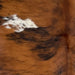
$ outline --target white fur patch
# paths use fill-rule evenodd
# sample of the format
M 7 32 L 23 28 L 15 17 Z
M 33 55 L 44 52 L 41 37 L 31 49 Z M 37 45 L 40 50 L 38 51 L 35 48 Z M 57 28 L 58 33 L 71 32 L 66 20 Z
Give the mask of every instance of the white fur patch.
M 21 32 L 26 28 L 38 28 L 38 27 L 32 20 L 28 18 L 29 19 L 22 20 L 22 19 L 17 17 L 17 15 L 12 15 L 9 17 L 4 17 L 3 19 L 7 21 L 1 25 L 5 26 L 5 28 L 10 29 L 12 29 L 13 28 L 15 32 Z

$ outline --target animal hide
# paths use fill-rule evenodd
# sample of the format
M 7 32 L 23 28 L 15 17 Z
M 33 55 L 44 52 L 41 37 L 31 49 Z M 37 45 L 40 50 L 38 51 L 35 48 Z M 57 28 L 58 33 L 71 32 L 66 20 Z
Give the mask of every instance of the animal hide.
M 75 75 L 75 1 L 73 0 L 0 0 L 0 75 Z M 17 14 L 18 16 L 18 17 L 15 15 L 12 14 Z

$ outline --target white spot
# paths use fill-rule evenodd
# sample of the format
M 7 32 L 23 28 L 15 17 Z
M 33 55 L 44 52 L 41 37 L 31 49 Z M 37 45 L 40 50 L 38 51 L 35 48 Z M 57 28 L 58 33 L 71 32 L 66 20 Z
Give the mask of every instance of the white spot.
M 18 18 L 16 14 L 14 15 L 12 15 L 8 17 L 5 17 L 2 19 L 6 20 L 8 20 L 1 25 L 5 26 L 5 28 L 9 29 L 13 28 L 15 32 L 21 32 L 26 28 L 38 28 L 38 27 L 32 20 L 28 18 L 28 19 L 23 20 L 20 18 Z M 11 26 L 10 27 L 10 25 L 11 25 Z
M 2 18 L 5 20 L 8 20 L 8 18 L 6 17 Z
M 7 25 L 6 27 L 7 29 L 11 29 L 11 27 Z

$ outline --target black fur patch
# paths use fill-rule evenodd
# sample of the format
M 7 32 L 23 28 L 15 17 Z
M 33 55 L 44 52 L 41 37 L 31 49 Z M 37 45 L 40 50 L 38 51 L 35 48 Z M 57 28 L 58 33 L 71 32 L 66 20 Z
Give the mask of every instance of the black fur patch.
M 0 4 L 0 8 L 1 10 L 3 6 Z

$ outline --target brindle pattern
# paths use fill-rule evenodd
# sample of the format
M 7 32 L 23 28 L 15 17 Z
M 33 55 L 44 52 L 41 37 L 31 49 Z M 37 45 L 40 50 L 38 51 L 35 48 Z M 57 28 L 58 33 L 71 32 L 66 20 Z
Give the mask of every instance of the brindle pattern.
M 14 48 L 17 45 L 24 49 L 20 50 L 21 49 L 17 48 L 19 50 L 15 50 L 17 49 L 15 48 L 9 50 L 7 47 L 4 52 L 7 52 L 3 55 L 4 54 L 0 55 L 0 73 L 2 75 L 57 75 L 55 74 L 60 75 L 62 74 L 64 70 L 64 66 L 59 68 L 55 65 L 56 63 L 55 64 L 56 60 L 58 65 L 59 63 L 61 67 L 62 66 L 61 62 L 65 61 L 65 53 L 61 58 L 61 52 L 63 54 L 65 48 L 61 50 L 62 47 L 65 47 L 61 43 L 65 41 L 62 41 L 64 34 L 64 33 L 66 34 L 64 30 L 65 25 L 63 16 L 64 12 L 63 14 L 62 1 L 64 0 L 42 0 L 32 0 L 34 1 L 28 0 L 9 0 L 4 2 L 3 7 L 6 7 L 3 9 L 4 8 L 0 8 L 4 10 L 0 12 L 1 16 L 5 16 L 10 15 L 17 12 L 18 15 L 23 18 L 28 18 L 28 17 L 32 19 L 38 26 L 39 24 L 39 28 L 35 29 L 25 29 L 23 32 L 19 33 L 13 33 L 6 35 L 7 39 L 6 39 L 8 43 L 5 44 L 9 44 L 7 46 L 8 48 L 10 43 L 12 47 L 12 42 L 14 42 L 15 45 L 13 45 Z M 26 47 L 23 47 L 23 46 L 26 46 L 25 43 L 28 43 L 28 46 Z M 30 44 L 34 44 L 34 46 L 30 47 Z M 26 50 L 24 48 L 26 48 L 29 47 L 26 52 Z M 7 4 L 11 6 L 9 8 L 7 5 Z M 5 10 L 9 10 L 6 12 L 5 14 Z M 27 54 L 23 54 L 23 52 Z M 22 53 L 19 53 L 21 52 L 22 50 Z M 16 52 L 16 57 L 15 55 Z M 28 55 L 28 57 L 26 56 L 27 55 Z M 52 62 L 55 61 L 54 63 Z M 65 63 L 67 62 L 63 62 Z M 19 67 L 19 71 L 18 69 Z M 23 3 L 20 3 L 21 2 Z M 20 4 L 22 5 L 19 5 Z M 1 22 L 2 24 L 2 21 Z M 32 53 L 29 53 L 30 52 Z M 52 65 L 54 66 L 51 66 Z
M 48 60 L 54 56 L 55 56 L 59 47 L 59 42 L 61 42 L 61 36 L 59 35 L 55 36 L 51 36 L 46 29 L 47 28 L 39 27 L 41 28 L 33 29 L 25 29 L 23 32 L 19 33 L 12 33 L 7 35 L 7 36 L 9 40 L 13 40 L 17 42 L 17 43 L 21 43 L 21 45 L 24 41 L 28 41 L 31 42 L 29 41 L 36 43 L 38 44 L 33 48 L 30 50 L 34 53 L 38 53 L 36 54 L 40 57 L 38 58 L 41 58 L 41 60 Z M 54 48 L 52 51 L 51 48 Z
M 4 6 L 0 5 L 0 9 L 2 9 L 2 7 Z

